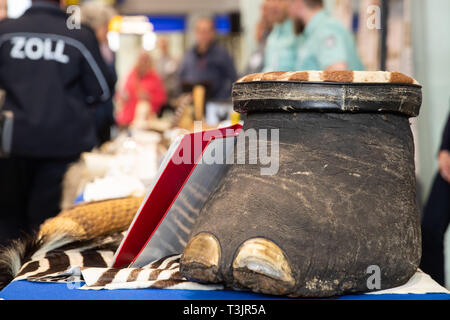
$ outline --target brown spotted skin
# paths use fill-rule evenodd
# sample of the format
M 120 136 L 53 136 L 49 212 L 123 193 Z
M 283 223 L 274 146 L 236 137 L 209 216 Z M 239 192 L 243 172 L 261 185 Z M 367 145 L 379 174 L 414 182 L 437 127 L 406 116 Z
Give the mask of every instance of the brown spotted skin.
M 414 79 L 401 73 L 397 72 L 392 72 L 394 73 L 391 73 L 390 81 L 391 83 L 404 84 L 412 84 L 414 83 Z
M 326 82 L 347 82 L 352 83 L 354 79 L 353 75 L 353 71 L 324 71 L 322 74 L 322 80 Z
M 240 82 L 250 82 L 260 80 L 263 74 L 261 73 L 255 73 L 257 74 L 252 74 L 244 76 L 244 77 L 237 81 Z
M 263 74 L 261 81 L 272 81 L 277 80 L 285 74 L 285 72 L 271 72 Z
M 259 73 L 247 75 L 238 80 L 237 83 L 245 82 L 264 81 L 290 81 L 313 82 L 328 82 L 351 83 L 382 83 L 405 84 L 411 84 L 420 85 L 415 79 L 398 72 L 368 71 L 367 72 L 346 70 L 348 71 L 324 71 L 296 71 Z
M 307 72 L 296 72 L 295 74 L 290 76 L 289 79 L 289 81 L 308 81 L 309 79 L 309 73 Z

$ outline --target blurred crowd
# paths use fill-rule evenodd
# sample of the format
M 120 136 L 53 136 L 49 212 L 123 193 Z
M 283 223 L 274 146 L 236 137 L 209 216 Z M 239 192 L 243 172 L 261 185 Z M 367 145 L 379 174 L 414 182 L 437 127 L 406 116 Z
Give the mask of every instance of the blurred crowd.
M 248 60 L 244 74 L 263 72 L 301 70 L 363 70 L 364 68 L 358 55 L 353 34 L 326 11 L 322 0 L 265 0 L 260 9 L 260 15 L 255 34 L 256 48 Z M 214 19 L 210 17 L 201 17 L 194 23 L 195 45 L 185 53 L 181 62 L 171 57 L 169 43 L 164 36 L 159 37 L 158 45 L 161 55 L 155 62 L 148 52 L 143 51 L 139 57 L 135 67 L 129 75 L 123 88 L 119 88 L 118 99 L 120 107 L 116 119 L 120 126 L 127 126 L 132 123 L 137 110 L 148 104 L 148 118 L 162 115 L 164 110 L 172 110 L 176 107 L 170 102 L 184 92 L 190 92 L 195 85 L 202 85 L 206 90 L 206 99 L 214 101 L 230 101 L 232 84 L 239 77 L 232 56 L 218 41 Z
M 250 59 L 247 70 L 248 73 L 261 72 L 300 70 L 362 70 L 363 66 L 357 52 L 355 42 L 352 33 L 324 9 L 324 2 L 320 0 L 265 0 L 262 5 L 261 12 L 261 17 L 258 23 L 255 36 L 258 46 Z
M 18 19 L 7 19 L 7 1 L 0 0 L 0 86 L 5 92 L 0 115 L 0 175 L 0 211 L 9 213 L 0 215 L 0 243 L 17 236 L 19 230 L 31 230 L 47 218 L 58 214 L 63 178 L 68 166 L 79 158 L 81 154 L 112 139 L 111 133 L 116 128 L 127 130 L 140 123 L 156 122 L 168 112 L 175 115 L 180 106 L 176 101 L 180 96 L 191 95 L 191 103 L 202 108 L 195 111 L 195 120 L 202 120 L 208 101 L 216 103 L 209 108 L 230 108 L 232 84 L 239 77 L 232 54 L 219 42 L 214 18 L 206 16 L 198 18 L 193 27 L 195 44 L 185 52 L 181 61 L 172 57 L 168 39 L 161 34 L 157 39 L 158 57 L 143 49 L 129 74 L 117 86 L 116 57 L 109 44 L 108 35 L 111 20 L 118 14 L 113 8 L 101 2 L 91 1 L 83 2 L 80 8 L 81 29 L 69 29 L 63 0 L 32 0 L 32 6 Z M 326 11 L 322 0 L 264 0 L 261 9 L 255 36 L 257 48 L 248 61 L 245 73 L 296 70 L 331 70 L 362 69 L 352 34 Z

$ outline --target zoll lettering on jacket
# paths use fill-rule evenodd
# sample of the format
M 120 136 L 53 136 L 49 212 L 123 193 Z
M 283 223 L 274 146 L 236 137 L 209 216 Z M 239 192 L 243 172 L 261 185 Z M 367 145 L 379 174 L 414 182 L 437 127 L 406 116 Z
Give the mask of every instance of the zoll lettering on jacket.
M 53 40 L 48 38 L 44 39 L 39 38 L 35 37 L 28 38 L 22 37 L 13 37 L 11 40 L 13 46 L 11 51 L 10 56 L 15 59 L 45 60 L 54 61 L 65 64 L 69 63 L 70 57 L 64 54 L 65 44 L 64 40 Z

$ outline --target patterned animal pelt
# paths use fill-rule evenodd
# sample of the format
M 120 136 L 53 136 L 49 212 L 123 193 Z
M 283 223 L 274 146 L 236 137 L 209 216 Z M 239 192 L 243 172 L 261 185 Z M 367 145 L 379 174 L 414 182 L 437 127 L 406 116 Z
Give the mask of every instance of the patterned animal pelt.
M 220 289 L 220 286 L 211 286 L 190 282 L 181 276 L 179 272 L 179 256 L 171 256 L 156 261 L 138 269 L 129 268 L 121 269 L 108 268 L 112 263 L 113 256 L 141 203 L 144 198 L 125 198 L 79 205 L 62 212 L 57 217 L 49 219 L 41 226 L 39 232 L 29 237 L 15 241 L 8 247 L 0 250 L 0 289 L 12 281 L 23 280 L 43 282 L 65 282 L 69 283 L 82 281 L 86 283 L 81 289 L 152 288 L 168 288 L 205 290 Z
M 59 282 L 70 283 L 72 287 L 83 289 L 126 289 L 149 288 L 180 289 L 211 290 L 220 289 L 223 286 L 211 285 L 204 285 L 188 281 L 180 275 L 179 268 L 180 255 L 166 257 L 140 268 L 128 268 L 120 269 L 108 268 L 112 261 L 114 253 L 123 238 L 124 232 L 94 240 L 69 244 L 57 249 L 35 255 L 31 260 L 24 264 L 13 281 L 24 280 L 39 282 Z M 86 282 L 83 286 L 74 284 L 82 282 Z
M 67 245 L 82 246 L 88 245 L 93 246 L 97 245 L 99 241 L 103 241 L 102 237 L 126 230 L 129 226 L 143 200 L 142 196 L 126 198 L 82 204 L 70 208 L 62 212 L 58 216 L 49 219 L 42 224 L 37 232 L 33 234 L 14 241 L 8 247 L 0 249 L 0 288 L 2 288 L 15 278 L 23 268 L 25 264 L 31 261 L 38 261 L 52 251 Z
M 24 280 L 44 282 L 63 282 L 73 280 L 73 275 L 71 269 L 78 268 L 107 268 L 113 257 L 115 251 L 123 238 L 123 233 L 117 233 L 112 235 L 86 241 L 80 241 L 72 242 L 57 248 L 41 249 L 37 251 L 23 264 L 14 278 L 14 281 L 20 280 Z

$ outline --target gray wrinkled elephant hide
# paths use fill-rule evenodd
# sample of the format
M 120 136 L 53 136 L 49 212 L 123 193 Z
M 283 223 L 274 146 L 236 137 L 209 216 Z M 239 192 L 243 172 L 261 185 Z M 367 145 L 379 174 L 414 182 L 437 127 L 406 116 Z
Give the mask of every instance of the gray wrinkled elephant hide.
M 234 92 L 245 89 L 249 96 L 245 104 L 235 104 L 236 109 L 248 113 L 244 129 L 279 129 L 279 171 L 273 176 L 260 175 L 261 166 L 257 164 L 231 165 L 226 175 L 203 207 L 181 260 L 181 272 L 185 277 L 203 282 L 222 282 L 231 287 L 269 294 L 297 297 L 326 297 L 350 293 L 371 291 L 368 282 L 372 265 L 380 269 L 380 290 L 403 285 L 416 272 L 421 256 L 419 213 L 416 204 L 414 154 L 414 146 L 408 118 L 416 113 L 421 102 L 418 95 L 410 95 L 408 113 L 393 109 L 388 112 L 377 112 L 362 103 L 358 112 L 342 112 L 342 104 L 339 111 L 328 108 L 325 113 L 316 100 L 312 107 L 283 101 L 278 104 L 280 109 L 289 104 L 290 113 L 273 109 L 274 101 L 251 101 L 251 82 L 235 86 Z M 382 92 L 379 96 L 379 104 L 391 98 Z M 236 149 L 237 157 L 249 156 L 247 147 L 244 155 Z M 420 93 L 420 86 L 410 86 L 412 90 Z M 345 105 L 345 100 L 336 100 Z M 258 102 L 261 107 L 256 113 Z

